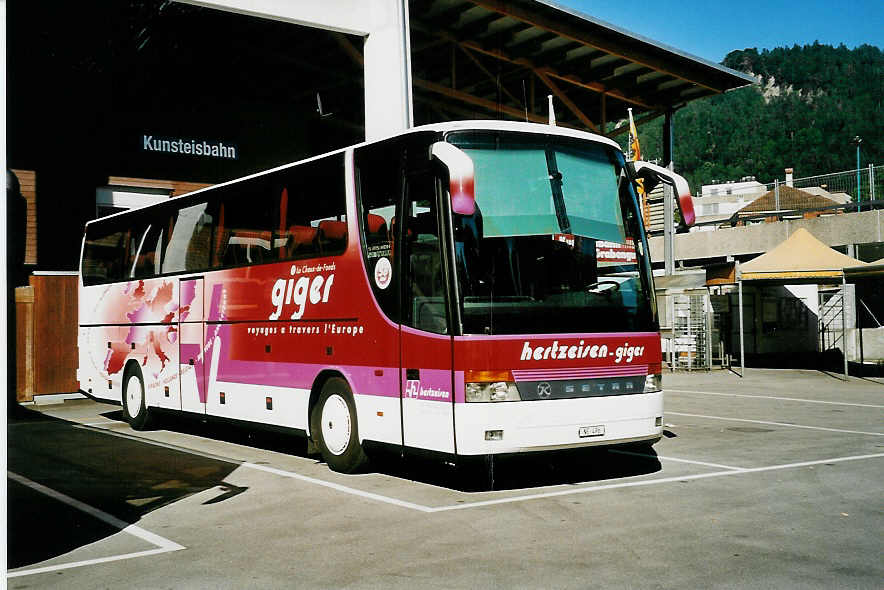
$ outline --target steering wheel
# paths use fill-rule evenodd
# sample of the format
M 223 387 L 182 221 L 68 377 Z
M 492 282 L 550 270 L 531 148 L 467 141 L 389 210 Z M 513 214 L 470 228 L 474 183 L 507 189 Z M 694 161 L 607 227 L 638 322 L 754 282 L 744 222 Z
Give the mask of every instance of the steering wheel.
M 618 281 L 610 280 L 601 280 L 590 284 L 585 287 L 585 291 L 590 292 L 594 290 L 598 287 L 604 285 L 611 285 L 610 288 L 603 289 L 599 289 L 597 292 L 601 294 L 611 295 L 620 289 L 620 284 Z

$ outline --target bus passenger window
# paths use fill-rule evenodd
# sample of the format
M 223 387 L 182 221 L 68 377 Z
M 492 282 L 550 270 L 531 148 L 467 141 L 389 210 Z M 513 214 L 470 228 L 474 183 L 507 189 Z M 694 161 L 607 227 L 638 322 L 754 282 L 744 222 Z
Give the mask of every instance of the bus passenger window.
M 214 243 L 213 265 L 227 267 L 266 263 L 277 260 L 280 249 L 273 235 L 274 224 L 273 219 L 275 212 L 279 210 L 280 192 L 266 182 L 259 181 L 239 187 L 228 187 L 222 192 L 219 207 L 219 216 Z
M 161 265 L 163 230 L 160 224 L 154 222 L 141 231 L 132 232 L 132 245 L 130 249 L 129 278 L 147 278 L 161 274 Z
M 361 210 L 360 218 L 363 240 L 362 246 L 368 280 L 378 304 L 385 314 L 393 321 L 399 321 L 399 286 L 395 256 L 394 240 L 397 230 L 396 203 L 400 194 L 396 166 L 399 159 L 393 158 L 385 165 L 381 162 L 365 162 L 358 172 L 359 191 Z
M 323 220 L 318 223 L 318 232 L 321 252 L 337 252 L 346 248 L 347 226 L 345 221 L 335 220 Z
M 82 266 L 81 270 L 84 284 L 89 285 L 98 284 L 123 279 L 123 274 L 125 244 L 128 237 L 128 231 L 118 230 L 107 230 L 102 226 L 90 225 L 87 229 Z
M 319 250 L 319 232 L 318 228 L 307 225 L 293 225 L 288 228 L 286 252 L 286 258 L 289 259 L 301 258 L 314 255 Z
M 228 234 L 227 245 L 223 260 L 223 266 L 233 266 L 247 264 L 258 264 L 269 261 L 272 255 L 272 236 L 270 231 L 243 229 L 231 229 Z
M 191 206 L 182 208 L 178 211 L 172 234 L 169 239 L 162 265 L 163 273 L 188 271 L 193 270 L 204 270 L 208 268 L 210 259 L 212 226 L 215 218 L 208 212 L 209 204 L 204 202 Z
M 343 155 L 335 155 L 291 167 L 282 175 L 284 186 L 279 192 L 286 197 L 277 209 L 286 217 L 277 223 L 278 233 L 273 246 L 287 259 L 301 259 L 310 257 L 339 255 L 346 250 L 348 230 L 346 212 L 345 187 L 343 180 Z

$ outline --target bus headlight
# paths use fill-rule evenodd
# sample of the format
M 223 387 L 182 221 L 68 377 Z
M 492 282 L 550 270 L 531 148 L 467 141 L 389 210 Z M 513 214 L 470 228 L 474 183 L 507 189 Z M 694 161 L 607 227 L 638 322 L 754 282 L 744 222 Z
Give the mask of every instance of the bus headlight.
M 521 397 L 509 371 L 465 371 L 465 398 L 467 402 L 489 402 L 520 401 Z
M 662 391 L 662 363 L 653 363 L 648 366 L 648 374 L 646 377 L 644 389 L 644 393 L 650 393 Z
M 660 373 L 647 374 L 644 387 L 644 393 L 658 392 L 662 390 L 662 374 Z

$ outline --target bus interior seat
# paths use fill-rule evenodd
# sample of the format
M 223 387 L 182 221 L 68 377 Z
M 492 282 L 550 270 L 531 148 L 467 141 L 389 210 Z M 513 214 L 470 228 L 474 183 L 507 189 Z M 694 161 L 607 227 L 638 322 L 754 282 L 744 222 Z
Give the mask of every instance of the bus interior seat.
M 313 254 L 317 253 L 319 249 L 318 245 L 319 229 L 311 226 L 294 225 L 289 227 L 288 232 L 289 240 L 287 253 L 289 257 L 294 257 L 309 254 Z
M 223 259 L 225 265 L 251 264 L 264 262 L 269 259 L 269 253 L 271 252 L 272 236 L 270 231 L 260 230 L 254 230 L 232 229 L 230 233 Z
M 389 241 L 389 236 L 387 230 L 387 224 L 383 217 L 379 215 L 368 213 L 366 219 L 366 238 L 369 245 L 384 243 Z
M 346 222 L 335 220 L 322 220 L 318 225 L 320 245 L 323 251 L 328 250 L 336 250 L 343 247 L 346 243 L 347 229 Z

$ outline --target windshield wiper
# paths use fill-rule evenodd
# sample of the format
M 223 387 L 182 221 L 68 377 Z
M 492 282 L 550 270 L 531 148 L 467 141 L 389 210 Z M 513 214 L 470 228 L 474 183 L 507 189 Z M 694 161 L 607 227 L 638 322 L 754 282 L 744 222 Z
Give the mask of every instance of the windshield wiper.
M 556 156 L 554 150 L 550 149 L 545 150 L 550 182 L 557 219 L 561 233 L 570 234 L 571 232 L 570 221 L 567 214 L 562 188 L 563 182 L 563 177 L 557 166 Z

